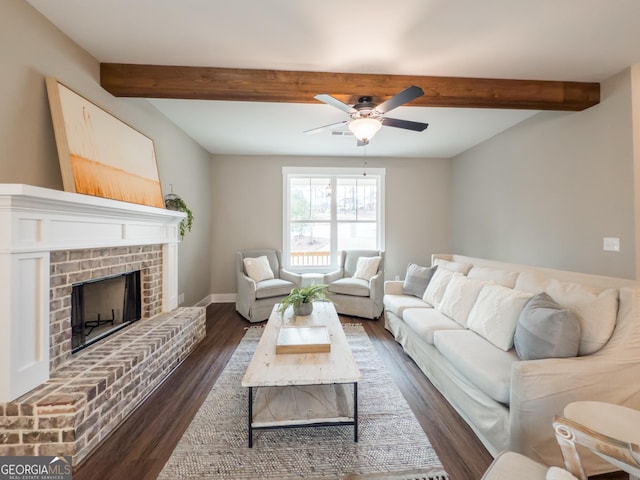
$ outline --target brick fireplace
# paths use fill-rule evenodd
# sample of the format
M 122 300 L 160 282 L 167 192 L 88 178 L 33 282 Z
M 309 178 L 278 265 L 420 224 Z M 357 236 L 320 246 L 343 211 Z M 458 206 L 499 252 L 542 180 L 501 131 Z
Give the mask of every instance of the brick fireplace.
M 101 249 L 109 249 L 118 256 L 118 248 L 141 247 L 158 244 L 162 250 L 161 284 L 161 311 L 171 311 L 177 307 L 177 265 L 178 225 L 185 215 L 179 212 L 84 195 L 18 184 L 0 184 L 0 331 L 8 333 L 0 337 L 0 402 L 11 401 L 48 380 L 51 366 L 65 359 L 64 353 L 55 351 L 52 364 L 50 341 L 66 335 L 69 301 L 62 298 L 76 278 L 87 275 L 84 270 L 90 271 L 89 276 L 124 268 L 119 259 L 93 258 L 76 258 L 87 255 L 87 249 L 93 255 Z M 84 267 L 79 271 L 59 271 L 79 267 Z M 62 263 L 59 256 L 69 255 Z M 51 272 L 52 251 L 54 273 Z M 52 294 L 61 297 L 51 299 Z M 52 311 L 55 319 L 49 318 Z
M 58 251 L 51 252 L 50 259 L 50 343 L 50 370 L 53 371 L 58 367 L 71 359 L 71 294 L 73 285 L 91 280 L 99 279 L 118 274 L 141 271 L 142 318 L 150 318 L 162 312 L 162 245 L 135 246 Z
M 146 398 L 195 347 L 205 334 L 204 308 L 177 308 L 178 226 L 185 214 L 152 207 L 24 185 L 0 184 L 0 340 L 0 455 L 72 455 L 75 463 L 81 460 Z M 137 270 L 141 272 L 142 318 L 104 340 L 71 355 L 71 294 L 74 283 Z

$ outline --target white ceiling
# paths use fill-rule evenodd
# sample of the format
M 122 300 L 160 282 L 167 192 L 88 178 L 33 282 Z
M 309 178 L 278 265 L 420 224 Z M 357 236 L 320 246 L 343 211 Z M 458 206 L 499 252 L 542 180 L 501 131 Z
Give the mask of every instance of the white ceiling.
M 640 61 L 640 0 L 394 0 L 98 0 L 26 0 L 100 62 L 366 73 L 579 81 L 601 81 Z M 362 156 L 363 147 L 356 147 L 355 138 L 325 134 L 303 135 L 304 130 L 346 119 L 346 114 L 327 105 L 261 103 L 156 99 L 149 101 L 212 154 L 258 154 Z M 422 134 L 384 126 L 366 148 L 368 156 L 451 157 L 534 115 L 535 111 L 400 107 L 390 116 L 431 124 Z

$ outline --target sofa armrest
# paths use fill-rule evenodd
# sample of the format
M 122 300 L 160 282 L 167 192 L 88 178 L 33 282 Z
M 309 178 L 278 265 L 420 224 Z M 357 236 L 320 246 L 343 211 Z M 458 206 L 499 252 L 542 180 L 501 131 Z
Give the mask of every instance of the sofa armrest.
M 557 359 L 547 359 L 516 362 L 512 368 L 510 403 L 511 433 L 511 445 L 515 450 L 532 458 L 542 460 L 549 464 L 550 457 L 560 458 L 551 422 L 554 415 L 562 415 L 566 405 L 577 400 L 592 400 L 625 405 L 636 409 L 640 408 L 640 393 L 636 382 L 640 375 L 640 363 L 626 360 L 613 354 L 607 354 L 603 352 L 581 357 Z
M 384 295 L 388 294 L 399 295 L 403 294 L 402 289 L 403 281 L 394 280 L 384 281 Z

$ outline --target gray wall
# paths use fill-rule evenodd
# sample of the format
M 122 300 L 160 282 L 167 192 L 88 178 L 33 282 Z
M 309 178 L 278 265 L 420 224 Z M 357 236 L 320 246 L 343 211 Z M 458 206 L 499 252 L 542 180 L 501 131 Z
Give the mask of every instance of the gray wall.
M 628 69 L 602 84 L 601 103 L 581 113 L 543 112 L 452 159 L 452 249 L 456 253 L 485 258 L 635 279 L 635 246 L 633 145 L 631 115 L 631 77 Z M 603 252 L 603 237 L 620 237 L 621 253 Z
M 363 165 L 362 159 L 352 158 L 244 156 L 214 156 L 212 176 L 212 217 L 213 221 L 211 266 L 212 292 L 216 294 L 236 293 L 235 254 L 238 250 L 253 248 L 282 248 L 282 201 L 283 195 L 282 166 L 318 166 L 359 167 Z M 368 167 L 386 169 L 385 201 L 386 205 L 385 235 L 386 243 L 386 279 L 393 279 L 397 275 L 403 278 L 408 262 L 428 264 L 432 252 L 448 252 L 450 248 L 450 212 L 451 180 L 450 161 L 445 159 L 368 158 Z
M 181 195 L 194 212 L 195 217 L 194 228 L 179 247 L 179 291 L 185 293 L 185 304 L 191 305 L 205 298 L 210 292 L 208 261 L 201 260 L 210 256 L 209 234 L 211 230 L 209 180 L 211 167 L 209 154 L 196 144 L 144 100 L 116 99 L 99 86 L 99 62 L 79 47 L 23 0 L 1 0 L 0 5 L 0 57 L 3 61 L 0 82 L 0 183 L 20 183 L 62 190 L 62 182 L 44 80 L 46 76 L 52 76 L 154 140 L 160 175 L 164 192 L 168 193 L 168 183 L 174 183 L 174 192 Z

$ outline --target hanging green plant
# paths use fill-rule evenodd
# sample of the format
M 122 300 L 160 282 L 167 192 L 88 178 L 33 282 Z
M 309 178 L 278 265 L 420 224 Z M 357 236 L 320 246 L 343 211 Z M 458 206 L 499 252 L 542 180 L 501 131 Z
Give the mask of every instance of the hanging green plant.
M 165 207 L 170 210 L 179 211 L 186 213 L 187 217 L 183 219 L 180 223 L 179 228 L 180 238 L 183 239 L 185 234 L 187 230 L 191 231 L 192 226 L 194 217 L 192 212 L 181 197 L 173 193 L 172 186 L 171 184 L 171 193 L 165 196 Z

